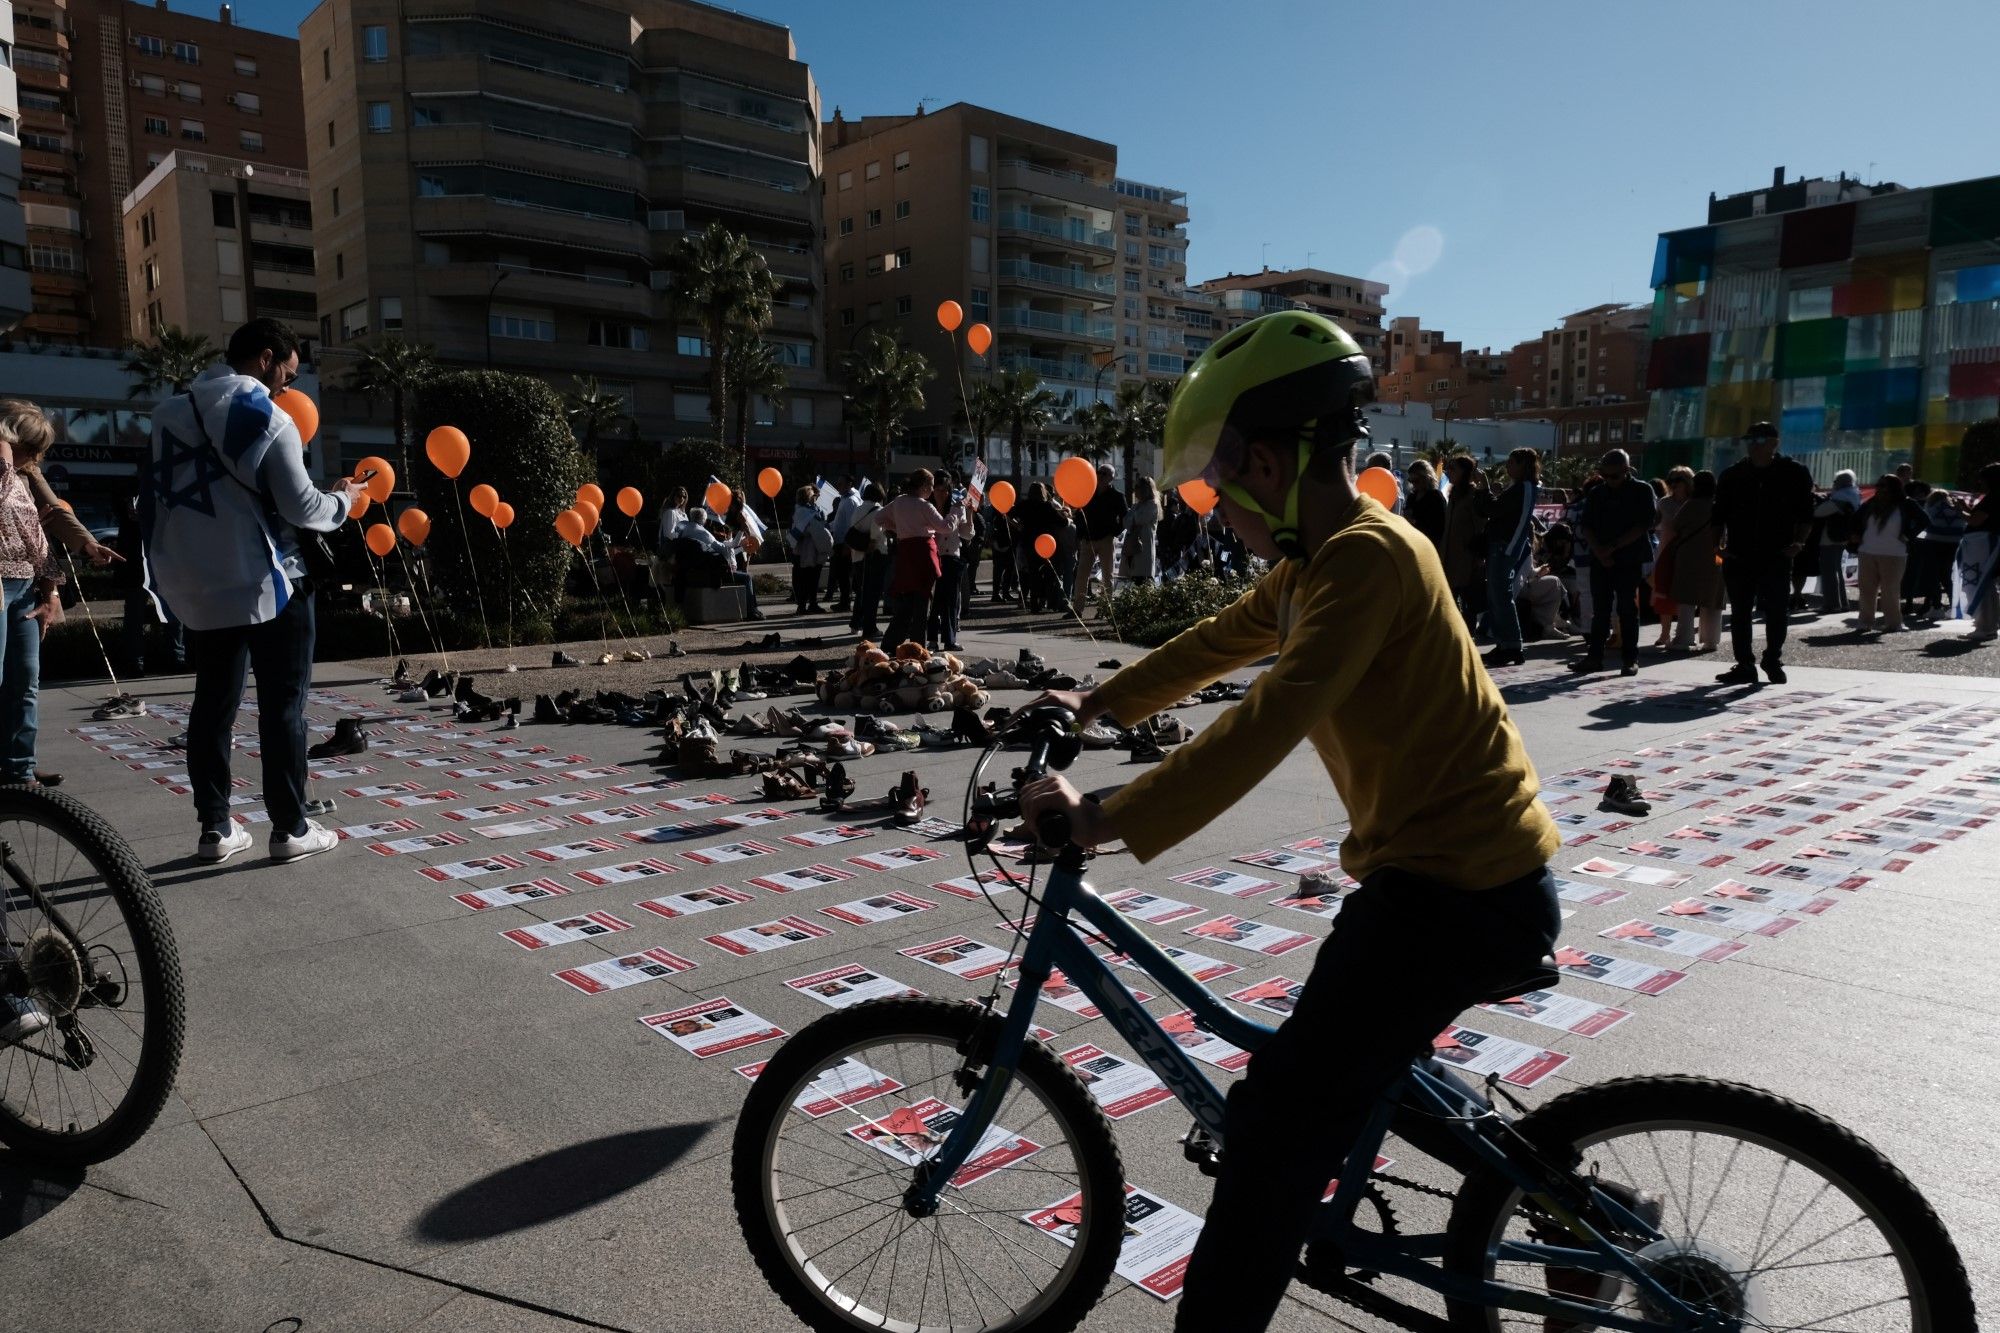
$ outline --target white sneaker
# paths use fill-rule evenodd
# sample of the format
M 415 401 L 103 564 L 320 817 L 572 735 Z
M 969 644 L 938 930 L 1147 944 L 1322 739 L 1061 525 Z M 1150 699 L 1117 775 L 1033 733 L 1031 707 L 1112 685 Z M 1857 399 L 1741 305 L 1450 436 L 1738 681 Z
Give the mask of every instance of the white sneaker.
M 295 835 L 274 832 L 269 841 L 269 858 L 276 862 L 289 862 L 330 850 L 337 846 L 339 839 L 335 833 L 308 819 L 304 834 Z
M 0 997 L 0 1043 L 19 1042 L 40 1033 L 48 1027 L 51 1021 L 47 1012 L 35 1001 L 25 996 L 7 995 Z
M 198 860 L 218 864 L 236 853 L 249 850 L 253 842 L 250 832 L 232 822 L 226 832 L 213 829 L 204 830 L 199 839 L 196 855 Z

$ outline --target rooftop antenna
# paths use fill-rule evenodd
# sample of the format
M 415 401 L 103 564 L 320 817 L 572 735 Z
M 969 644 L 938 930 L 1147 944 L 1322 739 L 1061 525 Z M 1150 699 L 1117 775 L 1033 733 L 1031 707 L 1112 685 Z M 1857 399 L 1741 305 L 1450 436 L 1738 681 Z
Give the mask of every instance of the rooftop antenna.
M 1316 251 L 1308 250 L 1306 253 L 1305 267 L 1309 269 L 1313 267 L 1313 258 Z
M 1270 243 L 1268 240 L 1261 243 L 1261 255 L 1260 262 L 1263 268 L 1268 269 L 1268 251 Z

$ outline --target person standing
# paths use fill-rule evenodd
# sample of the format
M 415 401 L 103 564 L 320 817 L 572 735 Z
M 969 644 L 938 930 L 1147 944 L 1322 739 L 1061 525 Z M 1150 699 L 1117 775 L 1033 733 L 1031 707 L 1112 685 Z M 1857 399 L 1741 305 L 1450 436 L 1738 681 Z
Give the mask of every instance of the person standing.
M 1631 475 L 1629 457 L 1621 448 L 1605 453 L 1599 465 L 1600 482 L 1586 493 L 1580 517 L 1580 533 L 1590 554 L 1589 578 L 1592 610 L 1586 654 L 1570 665 L 1578 673 L 1600 671 L 1614 613 L 1620 632 L 1621 676 L 1636 675 L 1639 637 L 1638 593 L 1644 567 L 1651 555 L 1651 534 L 1656 518 L 1656 497 L 1651 485 Z
M 1948 608 L 1951 600 L 1951 572 L 1957 561 L 1958 548 L 1966 530 L 1967 516 L 1964 504 L 1946 488 L 1936 487 L 1920 502 L 1926 525 L 1911 546 L 1911 559 L 1921 569 L 1916 583 L 1923 603 L 1918 613 L 1919 622 L 1929 624 Z
M 821 569 L 829 559 L 834 546 L 828 525 L 816 506 L 816 490 L 809 485 L 798 488 L 790 535 L 794 551 L 793 588 L 796 615 L 817 614 L 825 611 L 818 601 L 818 587 Z
M 1510 452 L 1504 466 L 1510 484 L 1495 497 L 1486 532 L 1487 616 L 1489 633 L 1494 645 L 1482 658 L 1488 667 L 1523 664 L 1522 629 L 1515 601 L 1517 586 L 1524 572 L 1532 568 L 1534 511 L 1539 492 L 1540 454 L 1532 448 L 1518 448 Z
M 1687 499 L 1674 518 L 1673 549 L 1665 590 L 1677 609 L 1677 623 L 1673 646 L 1680 651 L 1699 653 L 1715 652 L 1719 645 L 1723 592 L 1716 550 L 1716 530 L 1712 521 L 1717 480 L 1715 474 L 1705 469 L 1693 475 Z
M 845 613 L 849 611 L 855 569 L 854 552 L 846 542 L 847 533 L 862 504 L 850 479 L 842 477 L 836 486 L 836 499 L 827 523 L 833 547 L 827 564 L 827 589 L 835 613 Z
M 32 403 L 18 399 L 0 399 L 0 783 L 35 783 L 41 641 L 50 625 L 61 622 L 62 612 L 56 590 L 63 581 L 28 473 L 55 440 L 49 419 Z
M 327 493 L 315 488 L 305 470 L 300 432 L 271 398 L 298 374 L 298 339 L 277 321 L 258 318 L 237 329 L 228 341 L 224 363 L 204 371 L 186 391 L 155 408 L 149 465 L 141 472 L 139 504 L 147 590 L 158 608 L 182 622 L 196 686 L 188 720 L 187 761 L 200 830 L 196 856 L 217 863 L 251 846 L 251 836 L 230 817 L 232 731 L 248 669 L 256 675 L 264 794 L 270 821 L 269 856 L 285 863 L 335 848 L 337 835 L 306 817 L 306 698 L 311 681 L 315 626 L 313 588 L 300 552 L 298 529 L 329 533 L 341 525 L 363 487 L 349 478 Z
M 1019 582 L 1014 550 L 1016 523 L 1011 513 L 1002 513 L 990 504 L 985 507 L 987 544 L 992 556 L 991 586 L 993 603 L 1017 601 Z
M 1857 629 L 1870 633 L 1879 607 L 1886 631 L 1895 632 L 1904 629 L 1903 582 L 1912 540 L 1925 524 L 1922 510 L 1906 497 L 1904 485 L 1895 474 L 1882 475 L 1873 494 L 1858 512 L 1853 542 L 1860 562 Z
M 1675 465 L 1655 488 L 1658 507 L 1656 527 L 1658 548 L 1648 580 L 1651 591 L 1651 607 L 1659 619 L 1660 635 L 1654 647 L 1665 650 L 1675 646 L 1674 631 L 1678 621 L 1678 607 L 1671 595 L 1672 568 L 1677 554 L 1677 519 L 1691 495 L 1694 471 L 1684 465 Z
M 1844 556 L 1854 535 L 1854 516 L 1863 504 L 1853 471 L 1843 470 L 1835 474 L 1832 487 L 1813 509 L 1813 518 L 1821 539 L 1818 549 L 1818 575 L 1822 615 L 1841 614 L 1848 608 L 1843 567 Z
M 876 521 L 882 511 L 885 495 L 879 484 L 870 482 L 863 488 L 861 501 L 843 539 L 847 546 L 862 556 L 860 576 L 849 622 L 850 629 L 868 640 L 880 640 L 879 609 L 889 561 L 889 539 L 886 532 L 879 530 Z
M 948 530 L 947 522 L 931 503 L 935 479 L 929 470 L 919 468 L 907 476 L 900 495 L 880 512 L 874 526 L 896 540 L 887 583 L 888 626 L 884 644 L 892 656 L 903 642 L 925 643 L 931 600 L 941 573 L 937 537 Z
M 1151 584 L 1156 576 L 1156 535 L 1160 519 L 1156 485 L 1151 477 L 1140 477 L 1134 482 L 1130 508 L 1125 519 L 1122 564 L 1129 582 Z
M 933 592 L 928 621 L 930 642 L 943 649 L 956 652 L 960 647 L 958 640 L 964 599 L 965 549 L 970 544 L 975 561 L 978 549 L 973 542 L 975 529 L 971 510 L 963 490 L 954 490 L 944 514 L 945 525 L 936 535 L 940 573 Z
M 1996 590 L 1996 571 L 2000 571 L 2000 462 L 1983 465 L 1974 483 L 1980 496 L 1966 516 L 1966 532 L 1960 546 L 1959 568 L 1964 598 L 1975 626 L 1966 640 L 1974 644 L 1989 642 L 2000 636 L 2000 589 Z
M 1456 454 L 1445 462 L 1445 472 L 1450 485 L 1442 560 L 1448 586 L 1470 630 L 1477 633 L 1486 599 L 1483 564 L 1488 503 L 1484 480 L 1476 461 L 1468 454 Z
M 1435 475 L 1428 461 L 1418 458 L 1410 464 L 1407 477 L 1408 487 L 1403 509 L 1404 517 L 1427 538 L 1442 559 L 1447 527 L 1448 507 L 1444 496 L 1437 486 Z
M 1791 566 L 1810 530 L 1815 491 L 1809 469 L 1778 452 L 1779 434 L 1769 422 L 1753 424 L 1742 439 L 1747 455 L 1724 471 L 1719 479 L 1712 520 L 1722 531 L 1723 578 L 1730 609 L 1735 666 L 1717 677 L 1723 684 L 1757 684 L 1758 680 L 1754 641 L 1755 615 L 1761 610 L 1767 635 L 1762 665 L 1772 683 L 1786 683 L 1782 652 L 1787 630 Z
M 1086 606 L 1093 567 L 1101 568 L 1105 595 L 1110 596 L 1114 583 L 1114 551 L 1116 540 L 1124 528 L 1128 510 L 1127 498 L 1113 485 L 1114 473 L 1109 465 L 1100 465 L 1097 470 L 1097 486 L 1089 501 L 1076 513 L 1077 533 L 1076 569 L 1072 600 L 1080 619 Z

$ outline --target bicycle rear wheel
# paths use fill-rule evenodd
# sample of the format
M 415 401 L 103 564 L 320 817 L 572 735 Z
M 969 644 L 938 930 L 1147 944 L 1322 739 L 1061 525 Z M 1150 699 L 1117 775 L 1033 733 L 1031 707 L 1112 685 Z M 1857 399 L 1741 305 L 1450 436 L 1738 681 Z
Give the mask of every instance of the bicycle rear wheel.
M 756 1263 L 795 1315 L 816 1330 L 872 1329 L 1060 1333 L 1072 1328 L 1099 1298 L 1113 1270 L 1125 1229 L 1122 1165 L 1110 1126 L 1075 1073 L 1038 1042 L 1029 1041 L 991 1128 L 928 1216 L 913 1216 L 902 1201 L 921 1160 L 934 1154 L 984 1068 L 969 1069 L 963 1052 L 998 1029 L 998 1019 L 971 1005 L 943 1000 L 897 999 L 865 1003 L 821 1019 L 790 1040 L 760 1073 L 738 1121 L 731 1172 L 738 1218 Z
M 86 1165 L 113 1157 L 145 1134 L 165 1104 L 177 1072 L 184 1031 L 182 984 L 174 941 L 150 878 L 121 837 L 86 805 L 44 788 L 0 786 L 0 992 L 30 999 L 48 1023 L 39 1031 L 0 1045 L 0 1141 L 54 1165 Z
M 1970 1285 L 1958 1253 L 1938 1217 L 1914 1186 L 1871 1145 L 1809 1108 L 1747 1085 L 1683 1077 L 1619 1079 L 1562 1096 L 1521 1119 L 1516 1128 L 1552 1162 L 1568 1164 L 1650 1221 L 1661 1237 L 1613 1236 L 1620 1248 L 1681 1301 L 1729 1316 L 1750 1329 L 1808 1329 L 1818 1333 L 1972 1333 L 1977 1327 Z M 1498 1258 L 1502 1242 L 1575 1243 L 1555 1220 L 1496 1175 L 1470 1176 L 1450 1215 L 1446 1264 L 1457 1273 L 1553 1294 L 1629 1318 L 1650 1318 L 1658 1312 L 1626 1279 Z M 1582 1329 L 1593 1325 L 1453 1302 L 1453 1328 L 1484 1333 Z M 1610 1223 L 1593 1217 L 1592 1224 L 1609 1235 Z

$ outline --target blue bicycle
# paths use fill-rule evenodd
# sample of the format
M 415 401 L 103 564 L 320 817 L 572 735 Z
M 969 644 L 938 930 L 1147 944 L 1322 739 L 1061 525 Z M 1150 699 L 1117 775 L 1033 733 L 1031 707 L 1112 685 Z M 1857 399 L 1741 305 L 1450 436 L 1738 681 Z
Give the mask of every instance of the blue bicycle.
M 1224 1153 L 1224 1098 L 1189 1056 L 1220 1041 L 1253 1052 L 1273 1031 L 1229 1009 L 1083 883 L 1084 858 L 1056 819 L 1038 841 L 1061 850 L 1039 895 L 1028 885 L 1022 901 L 1037 912 L 1021 946 L 1015 995 L 1000 1004 L 1001 965 L 974 942 L 940 949 L 939 963 L 995 978 L 985 1004 L 890 998 L 843 1009 L 796 1034 L 758 1076 L 738 1123 L 731 1170 L 738 1217 L 758 1265 L 790 1309 L 815 1330 L 1071 1330 L 1097 1302 L 1124 1254 L 1135 1275 L 1170 1241 L 1155 1199 L 1129 1191 L 1111 1125 L 1089 1086 L 1134 1069 L 1127 1062 L 1067 1064 L 1032 1034 L 1037 999 L 1055 969 L 1099 1011 L 1195 1119 L 1182 1147 L 1207 1172 Z M 1731 1333 L 1735 1330 L 1971 1333 L 1977 1326 L 1969 1280 L 1947 1231 L 1915 1187 L 1869 1144 L 1812 1110 L 1753 1087 L 1686 1077 L 1628 1078 L 1571 1092 L 1517 1119 L 1426 1051 L 1383 1097 L 1322 1210 L 1297 1276 L 1305 1284 L 1416 1330 L 1624 1330 L 1630 1333 Z M 1044 707 L 1018 718 L 1012 736 L 1029 747 L 1014 786 L 1074 761 L 1080 746 L 1069 714 Z M 1093 949 L 1072 913 L 1127 966 L 1139 967 L 1193 1014 L 1195 1024 L 1170 1037 Z M 1390 1132 L 1463 1177 L 1454 1192 L 1384 1177 L 1371 1169 Z M 979 783 L 998 743 L 976 765 L 968 799 L 968 839 L 976 857 L 1018 801 Z M 1451 1199 L 1443 1230 L 1404 1235 L 1385 1192 L 1394 1188 Z M 1443 1297 L 1444 1319 L 1375 1286 L 1379 1274 L 1407 1279 Z M 1543 975 L 1524 978 L 1495 999 L 1554 984 Z

